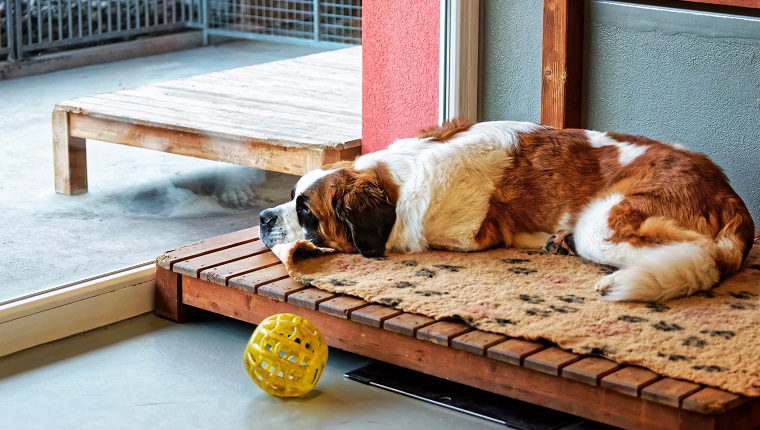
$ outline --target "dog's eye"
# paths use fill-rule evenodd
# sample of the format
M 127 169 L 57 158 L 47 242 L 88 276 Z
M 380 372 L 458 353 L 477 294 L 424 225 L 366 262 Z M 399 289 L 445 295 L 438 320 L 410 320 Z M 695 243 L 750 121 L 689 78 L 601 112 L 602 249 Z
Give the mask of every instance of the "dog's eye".
M 306 206 L 302 206 L 300 209 L 300 213 L 305 216 L 310 214 L 311 213 L 310 209 Z

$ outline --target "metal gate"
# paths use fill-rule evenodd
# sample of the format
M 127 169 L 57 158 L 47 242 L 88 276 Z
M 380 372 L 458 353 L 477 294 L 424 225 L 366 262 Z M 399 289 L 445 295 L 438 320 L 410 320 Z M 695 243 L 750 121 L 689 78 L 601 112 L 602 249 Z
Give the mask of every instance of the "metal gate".
M 0 60 L 16 61 L 36 55 L 123 40 L 139 36 L 161 34 L 191 28 L 204 30 L 204 36 L 215 35 L 254 39 L 277 39 L 288 38 L 294 40 L 361 44 L 361 0 L 0 0 Z
M 206 0 L 208 15 L 204 26 L 207 34 L 258 39 L 280 38 L 284 37 L 307 40 L 355 44 L 361 44 L 362 0 Z

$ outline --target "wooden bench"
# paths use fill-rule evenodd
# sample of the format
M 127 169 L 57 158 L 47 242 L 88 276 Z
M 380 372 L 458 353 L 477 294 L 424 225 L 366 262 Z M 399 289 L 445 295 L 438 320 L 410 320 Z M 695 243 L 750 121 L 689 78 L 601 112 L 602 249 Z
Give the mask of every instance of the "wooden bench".
M 68 195 L 87 192 L 86 138 L 298 175 L 339 160 L 353 160 L 361 151 L 361 46 L 344 49 L 164 82 L 110 93 L 78 98 L 58 103 L 53 110 L 53 137 L 56 192 Z
M 543 406 L 624 428 L 657 429 L 752 429 L 760 425 L 760 399 L 743 397 L 728 392 L 662 376 L 641 367 L 622 365 L 603 358 L 569 353 L 547 342 L 533 342 L 475 330 L 460 321 L 438 321 L 353 297 L 337 295 L 304 285 L 289 278 L 283 264 L 261 243 L 257 227 L 213 238 L 168 252 L 157 259 L 156 314 L 175 321 L 184 321 L 194 307 L 256 324 L 272 314 L 288 312 L 306 317 L 321 329 L 330 346 Z

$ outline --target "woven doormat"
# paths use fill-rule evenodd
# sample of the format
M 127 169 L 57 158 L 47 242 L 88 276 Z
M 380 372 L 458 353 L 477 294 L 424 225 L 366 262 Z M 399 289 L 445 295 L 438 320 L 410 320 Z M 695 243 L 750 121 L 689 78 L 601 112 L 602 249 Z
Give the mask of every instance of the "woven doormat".
M 603 301 L 592 288 L 599 278 L 611 272 L 611 268 L 586 262 L 577 257 L 549 255 L 538 252 L 504 249 L 473 253 L 434 251 L 417 254 L 391 254 L 386 257 L 370 259 L 356 254 L 317 254 L 307 241 L 273 249 L 286 264 L 291 276 L 305 283 L 335 293 L 343 293 L 437 319 L 458 318 L 480 330 L 533 340 L 546 339 L 576 353 L 600 355 L 616 361 L 646 367 L 662 375 L 691 381 L 750 396 L 760 396 L 760 244 L 753 247 L 748 268 L 709 291 L 686 298 L 659 303 L 624 303 Z

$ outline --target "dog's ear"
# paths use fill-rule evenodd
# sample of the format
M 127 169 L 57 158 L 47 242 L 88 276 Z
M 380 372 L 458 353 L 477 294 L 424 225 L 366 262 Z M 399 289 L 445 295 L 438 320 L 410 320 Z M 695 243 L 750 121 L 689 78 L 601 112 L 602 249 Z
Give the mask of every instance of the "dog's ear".
M 336 197 L 333 203 L 338 218 L 347 225 L 354 245 L 364 257 L 374 257 L 384 255 L 387 242 L 396 219 L 395 207 L 390 201 L 385 191 L 376 180 L 358 180 L 354 185 L 346 189 L 345 193 Z

